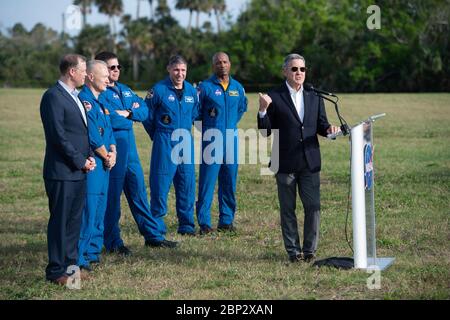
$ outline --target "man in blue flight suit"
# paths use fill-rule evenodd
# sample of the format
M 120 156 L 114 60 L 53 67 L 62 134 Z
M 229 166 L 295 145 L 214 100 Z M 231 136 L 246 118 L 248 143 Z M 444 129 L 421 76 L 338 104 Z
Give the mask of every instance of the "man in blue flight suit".
M 194 144 L 191 133 L 192 125 L 198 114 L 198 102 L 197 93 L 193 86 L 186 81 L 187 63 L 183 57 L 177 55 L 170 58 L 167 68 L 169 76 L 155 85 L 153 89 L 149 90 L 146 101 L 149 111 L 148 118 L 143 124 L 153 142 L 151 160 L 150 177 L 151 210 L 158 223 L 159 230 L 162 234 L 166 234 L 166 227 L 163 219 L 167 212 L 167 197 L 173 180 L 176 196 L 176 210 L 179 223 L 178 233 L 184 235 L 195 235 L 194 212 L 195 188 Z M 180 145 L 185 146 L 179 151 L 177 149 Z
M 83 104 L 86 110 L 90 144 L 95 153 L 96 168 L 87 174 L 87 195 L 85 208 L 83 213 L 80 237 L 78 245 L 78 265 L 83 269 L 90 271 L 90 263 L 98 263 L 103 245 L 104 217 L 107 203 L 108 188 L 109 182 L 109 172 L 116 162 L 116 145 L 109 116 L 109 111 L 106 105 L 99 98 L 101 92 L 105 91 L 109 82 L 109 74 L 107 66 L 105 62 L 97 60 L 87 62 L 87 70 L 86 83 L 79 95 L 79 97 Z
M 206 234 L 213 231 L 211 223 L 211 207 L 215 186 L 217 179 L 219 185 L 218 190 L 219 212 L 218 231 L 235 231 L 233 223 L 236 210 L 236 201 L 235 197 L 238 168 L 237 156 L 238 152 L 237 125 L 247 108 L 247 100 L 244 89 L 241 84 L 230 76 L 231 63 L 227 54 L 223 52 L 217 52 L 212 59 L 214 75 L 200 84 L 199 89 L 200 114 L 198 119 L 202 121 L 202 160 L 200 166 L 199 188 L 198 199 L 196 207 L 197 218 L 201 234 Z M 204 141 L 205 133 L 210 129 L 219 130 L 223 138 L 223 150 L 215 150 L 214 159 L 205 159 L 204 151 L 209 145 L 208 141 Z M 227 154 L 231 147 L 233 155 Z M 230 131 L 235 134 L 230 135 Z
M 120 197 L 123 190 L 140 233 L 145 237 L 145 244 L 156 247 L 163 247 L 174 248 L 178 243 L 166 240 L 164 235 L 159 232 L 157 224 L 150 211 L 144 177 L 137 150 L 133 128 L 133 121 L 143 122 L 148 116 L 148 110 L 143 100 L 139 97 L 127 86 L 118 82 L 121 68 L 117 56 L 110 52 L 101 52 L 95 58 L 106 62 L 109 70 L 109 87 L 100 95 L 111 109 L 111 122 L 115 139 L 117 143 L 117 163 L 110 173 L 108 200 L 104 223 L 104 244 L 108 252 L 116 252 L 122 255 L 130 255 L 131 251 L 125 246 L 120 234 L 119 220 L 121 215 Z

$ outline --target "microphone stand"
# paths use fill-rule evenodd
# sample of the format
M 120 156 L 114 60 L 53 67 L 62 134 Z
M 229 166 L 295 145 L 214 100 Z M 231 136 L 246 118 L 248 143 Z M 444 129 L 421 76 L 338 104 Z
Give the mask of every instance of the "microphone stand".
M 335 110 L 341 125 L 340 128 L 342 132 L 343 135 L 345 136 L 349 134 L 351 129 L 343 117 L 340 115 L 337 102 L 338 102 L 339 98 L 336 96 L 335 96 L 337 100 L 335 101 L 329 98 L 328 98 L 321 94 L 317 92 L 316 91 L 316 95 L 317 95 L 324 99 L 333 103 L 335 107 Z

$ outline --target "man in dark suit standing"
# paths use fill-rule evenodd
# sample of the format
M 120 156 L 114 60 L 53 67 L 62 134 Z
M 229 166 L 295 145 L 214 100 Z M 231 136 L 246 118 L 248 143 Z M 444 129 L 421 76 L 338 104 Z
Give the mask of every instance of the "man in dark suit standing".
M 272 130 L 278 130 L 279 136 L 279 146 L 274 145 L 271 156 L 278 155 L 279 165 L 276 177 L 280 210 L 282 234 L 285 247 L 291 262 L 314 260 L 318 242 L 320 217 L 320 176 L 321 162 L 319 145 L 317 134 L 324 136 L 336 132 L 340 129 L 330 125 L 327 119 L 323 99 L 314 94 L 303 89 L 303 85 L 306 75 L 305 59 L 297 54 L 290 54 L 285 59 L 283 66 L 283 73 L 286 79 L 285 83 L 266 94 L 259 94 L 259 100 L 258 129 L 267 129 L 267 135 L 270 135 Z M 303 249 L 300 245 L 296 213 L 295 215 L 297 186 L 304 209 L 305 218 L 304 220 Z
M 46 192 L 49 200 L 49 207 L 50 215 L 47 234 L 49 263 L 46 269 L 46 279 L 58 284 L 65 285 L 68 281 L 67 267 L 77 265 L 78 251 L 77 246 L 80 235 L 81 219 L 86 196 L 86 172 L 95 168 L 95 162 L 89 143 L 86 114 L 83 106 L 78 98 L 78 92 L 76 88 L 84 84 L 86 75 L 86 59 L 82 56 L 74 54 L 68 54 L 63 57 L 60 63 L 60 70 L 61 76 L 57 83 L 45 92 L 42 98 L 40 106 L 40 112 L 45 134 L 46 148 L 43 171 Z

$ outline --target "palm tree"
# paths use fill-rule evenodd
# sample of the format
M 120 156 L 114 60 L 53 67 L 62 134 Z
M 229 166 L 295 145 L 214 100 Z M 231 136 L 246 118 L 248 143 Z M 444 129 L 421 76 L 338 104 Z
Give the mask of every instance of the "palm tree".
M 90 59 L 94 59 L 95 55 L 99 52 L 105 50 L 105 48 L 108 48 L 108 40 L 109 26 L 105 24 L 106 25 L 99 25 L 91 26 L 87 25 L 80 33 L 76 39 L 75 47 L 77 51 L 85 55 Z
M 139 19 L 140 11 L 140 4 L 141 0 L 136 0 L 137 2 L 136 17 L 136 19 Z
M 106 14 L 109 17 L 111 29 L 111 38 L 113 45 L 114 49 L 115 48 L 116 26 L 114 17 L 116 16 L 120 16 L 123 12 L 123 5 L 122 0 L 95 0 L 95 2 L 98 7 L 99 12 Z
M 167 0 L 158 0 L 158 5 L 156 9 L 156 15 L 160 17 L 161 18 L 165 17 L 170 16 L 170 8 L 168 4 L 167 5 Z
M 221 15 L 225 12 L 226 8 L 225 0 L 212 0 L 212 8 L 215 14 L 217 23 L 217 30 L 219 34 L 221 31 Z
M 143 54 L 148 53 L 154 48 L 154 45 L 150 31 L 150 21 L 146 18 L 141 18 L 137 20 L 132 20 L 131 16 L 127 15 L 122 18 L 122 22 L 124 26 L 122 33 L 122 35 L 128 43 L 132 62 L 133 74 L 133 79 L 135 82 L 139 80 L 139 66 L 140 60 Z
M 87 23 L 87 15 L 91 13 L 91 7 L 94 1 L 95 0 L 74 0 L 72 4 L 80 6 L 80 8 L 83 18 L 83 27 L 84 29 Z
M 189 33 L 191 33 L 192 19 L 192 14 L 194 10 L 194 6 L 192 4 L 196 1 L 188 0 L 177 0 L 175 7 L 176 9 L 181 10 L 189 10 L 189 17 L 187 31 Z
M 150 7 L 150 19 L 153 19 L 154 15 L 153 4 L 153 0 L 148 0 Z
M 196 27 L 198 30 L 200 26 L 199 23 L 199 17 L 201 12 L 205 13 L 209 13 L 210 12 L 212 8 L 212 4 L 213 0 L 194 0 L 196 1 L 192 1 L 192 4 L 196 7 L 194 7 L 196 12 L 197 12 L 196 23 Z
M 176 3 L 176 9 L 182 10 L 185 9 L 190 11 L 188 27 L 187 30 L 189 34 L 191 31 L 192 12 L 196 12 L 196 27 L 198 30 L 200 24 L 199 20 L 200 16 L 200 13 L 203 12 L 207 13 L 207 12 L 211 11 L 212 7 L 212 0 L 178 0 Z

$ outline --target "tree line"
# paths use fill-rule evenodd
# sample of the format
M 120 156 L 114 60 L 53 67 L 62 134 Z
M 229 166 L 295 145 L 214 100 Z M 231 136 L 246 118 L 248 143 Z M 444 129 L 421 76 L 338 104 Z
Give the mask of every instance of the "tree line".
M 66 32 L 59 33 L 41 23 L 36 24 L 31 30 L 27 30 L 19 22 L 10 29 L 7 34 L 0 34 L 0 85 L 6 87 L 43 87 L 51 85 L 58 76 L 57 64 L 61 56 L 68 52 L 78 52 L 92 59 L 99 51 L 106 50 L 115 51 L 124 67 L 122 80 L 137 89 L 146 89 L 166 75 L 165 67 L 170 54 L 181 54 L 189 61 L 188 80 L 196 83 L 208 77 L 211 71 L 211 57 L 215 51 L 224 51 L 230 54 L 232 65 L 232 72 L 237 79 L 244 83 L 248 91 L 264 90 L 282 81 L 281 66 L 284 56 L 292 52 L 301 53 L 306 59 L 308 70 L 308 81 L 313 82 L 316 86 L 339 92 L 403 92 L 450 91 L 450 0 L 381 0 L 376 2 L 380 10 L 380 29 L 368 29 L 367 22 L 371 15 L 366 11 L 372 0 L 250 0 L 233 23 L 227 13 L 227 8 L 224 0 L 176 0 L 175 10 L 189 10 L 189 21 L 187 27 L 183 27 L 173 16 L 166 0 L 148 0 L 150 11 L 142 16 L 139 8 L 141 0 L 137 0 L 137 11 L 135 16 L 124 14 L 122 0 L 75 0 L 74 4 L 79 5 L 83 16 L 82 30 L 76 37 L 70 37 Z M 109 17 L 109 23 L 102 25 L 89 25 L 89 15 L 94 6 Z M 208 14 L 210 19 L 200 26 L 199 17 L 201 13 Z M 117 24 L 119 18 L 122 28 L 118 31 Z

